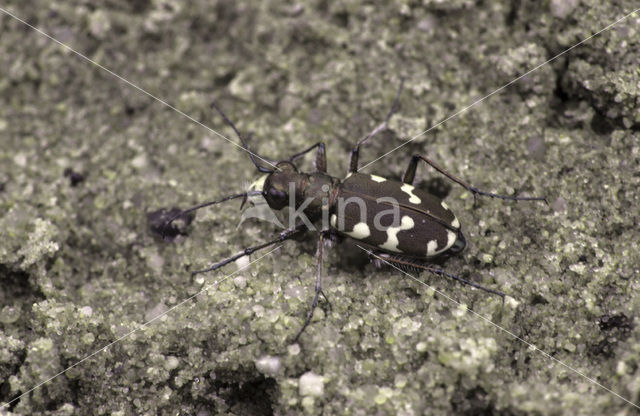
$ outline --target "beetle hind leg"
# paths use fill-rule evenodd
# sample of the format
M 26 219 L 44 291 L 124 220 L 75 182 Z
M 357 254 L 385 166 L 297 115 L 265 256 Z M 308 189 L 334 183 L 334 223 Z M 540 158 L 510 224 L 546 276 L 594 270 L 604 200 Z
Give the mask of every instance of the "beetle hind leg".
M 414 154 L 402 178 L 402 182 L 409 184 L 413 184 L 415 177 L 418 162 L 421 160 L 452 181 L 458 184 L 474 195 L 474 202 L 477 195 L 506 200 L 523 201 L 544 201 L 548 206 L 548 202 L 545 197 L 523 197 L 503 195 L 482 191 L 472 186 L 466 182 L 449 173 L 439 166 L 434 162 L 423 155 Z
M 399 256 L 394 256 L 383 253 L 374 253 L 370 252 L 370 254 L 374 259 L 376 266 L 384 264 L 390 265 L 392 267 L 407 273 L 412 272 L 417 273 L 423 271 L 427 271 L 433 274 L 446 277 L 459 282 L 463 285 L 467 285 L 504 298 L 506 296 L 503 292 L 483 286 L 479 284 L 462 278 L 456 275 L 449 273 L 438 267 L 416 259 L 407 258 Z

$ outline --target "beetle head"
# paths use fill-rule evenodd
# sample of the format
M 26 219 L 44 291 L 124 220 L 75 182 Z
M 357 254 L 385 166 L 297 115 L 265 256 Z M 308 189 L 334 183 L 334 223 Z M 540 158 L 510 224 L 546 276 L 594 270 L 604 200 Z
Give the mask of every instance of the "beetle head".
M 283 161 L 276 164 L 277 168 L 271 173 L 264 176 L 255 183 L 262 181 L 262 193 L 270 208 L 277 210 L 281 210 L 289 204 L 289 194 L 291 189 L 297 189 L 301 176 L 294 164 L 287 161 Z

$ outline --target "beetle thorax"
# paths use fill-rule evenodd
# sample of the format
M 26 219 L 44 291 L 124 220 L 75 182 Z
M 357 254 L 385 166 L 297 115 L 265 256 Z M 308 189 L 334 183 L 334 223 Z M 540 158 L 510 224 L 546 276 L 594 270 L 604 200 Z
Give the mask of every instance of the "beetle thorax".
M 310 218 L 315 217 L 321 212 L 323 206 L 328 206 L 330 202 L 331 196 L 334 186 L 335 179 L 326 174 L 317 172 L 309 174 L 300 172 L 291 164 L 278 164 L 279 169 L 268 175 L 265 179 L 262 186 L 262 192 L 265 199 L 271 208 L 275 210 L 280 210 L 287 206 L 296 209 L 302 207 L 302 211 Z

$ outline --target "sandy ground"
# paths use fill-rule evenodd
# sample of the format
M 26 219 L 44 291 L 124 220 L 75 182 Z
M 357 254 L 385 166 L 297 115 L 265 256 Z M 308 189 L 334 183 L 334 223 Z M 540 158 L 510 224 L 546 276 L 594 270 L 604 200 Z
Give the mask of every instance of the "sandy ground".
M 469 244 L 464 254 L 444 262 L 445 270 L 510 295 L 506 300 L 427 274 L 419 276 L 431 289 L 392 269 L 377 270 L 357 248 L 344 243 L 326 255 L 324 291 L 330 303 L 321 301 L 314 320 L 296 345 L 291 342 L 309 310 L 314 285 L 315 237 L 292 241 L 239 272 L 237 263 L 193 280 L 189 274 L 280 231 L 266 222 L 248 221 L 239 226 L 238 201 L 200 211 L 177 238 L 164 242 L 152 229 L 148 214 L 241 192 L 257 175 L 246 154 L 196 121 L 235 141 L 233 133 L 208 106 L 214 98 L 243 132 L 252 132 L 251 147 L 270 158 L 284 158 L 320 140 L 326 142 L 330 173 L 341 178 L 346 172 L 350 146 L 385 118 L 402 76 L 407 82 L 390 129 L 363 150 L 362 161 L 371 161 L 624 16 L 639 5 L 632 1 L 553 0 L 549 2 L 501 1 L 343 2 L 112 0 L 97 8 L 84 1 L 6 1 L 0 6 L 180 111 L 173 110 L 2 12 L 0 21 L 0 399 L 3 403 L 25 394 L 0 411 L 18 414 L 201 414 L 401 414 L 637 414 L 640 388 L 638 205 L 640 178 L 640 15 L 632 16 L 366 168 L 365 172 L 398 179 L 413 153 L 425 154 L 481 189 L 508 194 L 545 195 L 550 205 L 478 199 L 421 166 L 417 185 L 443 196 L 460 219 Z M 96 351 L 91 357 L 28 393 L 24 393 Z M 187 302 L 203 285 L 211 288 Z M 142 324 L 164 312 L 169 312 L 142 328 Z

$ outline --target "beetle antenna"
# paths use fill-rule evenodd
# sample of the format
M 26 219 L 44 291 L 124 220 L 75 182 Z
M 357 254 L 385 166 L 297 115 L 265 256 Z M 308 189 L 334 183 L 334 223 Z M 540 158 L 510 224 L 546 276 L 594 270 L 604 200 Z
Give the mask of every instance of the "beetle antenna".
M 248 153 L 250 157 L 252 162 L 260 172 L 265 173 L 270 173 L 274 172 L 274 169 L 269 169 L 258 163 L 257 158 L 275 167 L 271 162 L 251 151 L 247 143 L 239 131 L 234 124 L 226 115 L 216 104 L 215 102 L 211 102 L 211 107 L 215 109 L 222 117 L 225 121 L 234 131 L 240 140 L 242 144 L 242 148 Z
M 219 200 L 202 203 L 187 209 L 181 211 L 174 215 L 163 225 L 162 230 L 162 238 L 165 239 L 166 233 L 167 228 L 171 225 L 171 223 L 180 217 L 197 210 L 205 207 L 221 203 L 230 200 L 239 198 L 243 198 L 244 202 L 249 196 L 260 195 L 263 193 L 260 191 L 250 191 L 244 193 L 232 195 Z

